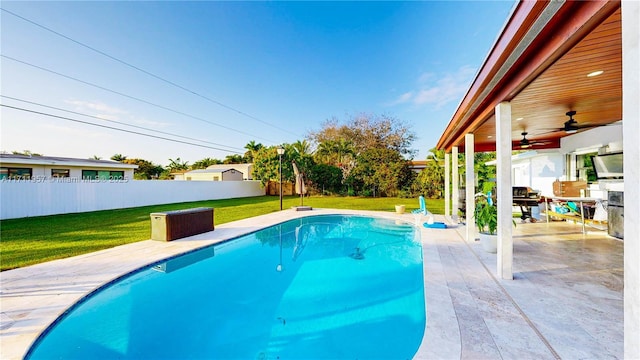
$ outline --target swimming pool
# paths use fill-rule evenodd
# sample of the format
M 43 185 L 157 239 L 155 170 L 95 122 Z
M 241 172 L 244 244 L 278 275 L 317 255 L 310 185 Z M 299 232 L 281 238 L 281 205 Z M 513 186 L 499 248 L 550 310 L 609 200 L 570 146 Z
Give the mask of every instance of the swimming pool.
M 235 359 L 340 358 L 411 358 L 419 348 L 426 322 L 423 285 L 422 254 L 418 230 L 412 225 L 391 220 L 357 216 L 321 215 L 288 221 L 229 241 L 182 255 L 122 277 L 91 294 L 70 309 L 36 341 L 27 354 L 28 358 L 229 358 Z

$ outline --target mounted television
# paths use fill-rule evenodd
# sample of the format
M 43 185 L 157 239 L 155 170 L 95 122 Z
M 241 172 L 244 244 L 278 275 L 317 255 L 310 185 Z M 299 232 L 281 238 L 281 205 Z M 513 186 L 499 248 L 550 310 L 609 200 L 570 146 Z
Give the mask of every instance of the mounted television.
M 592 156 L 592 166 L 598 180 L 609 179 L 623 179 L 623 153 L 622 152 L 618 153 L 615 153 Z

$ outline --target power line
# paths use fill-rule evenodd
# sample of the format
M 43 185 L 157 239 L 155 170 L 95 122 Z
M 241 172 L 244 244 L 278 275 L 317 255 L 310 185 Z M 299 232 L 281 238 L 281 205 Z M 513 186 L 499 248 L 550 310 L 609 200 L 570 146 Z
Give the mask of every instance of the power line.
M 1 57 L 47 72 L 72 80 L 109 92 L 131 99 L 175 113 L 187 117 L 213 125 L 217 126 L 239 133 L 274 143 L 274 141 L 261 137 L 257 136 L 223 125 L 192 115 L 161 105 L 130 95 L 114 90 L 89 82 L 49 69 L 36 65 L 2 54 L 0 54 Z
M 56 118 L 60 119 L 84 124 L 94 126 L 100 127 L 123 132 L 137 135 L 159 139 L 194 146 L 223 151 L 228 153 L 241 154 L 236 152 L 232 152 L 228 150 L 200 144 L 192 143 L 184 141 L 162 137 L 154 135 L 113 127 L 70 118 L 41 112 L 29 109 L 22 108 L 8 105 L 4 104 L 0 104 L 0 106 L 20 111 L 32 113 L 44 116 Z
M 43 29 L 97 53 L 124 65 L 134 69 L 150 76 L 203 99 L 244 116 L 284 132 L 297 136 L 299 135 L 273 124 L 258 118 L 242 111 L 234 108 L 219 101 L 213 99 L 166 79 L 125 61 L 115 57 L 95 48 L 56 31 L 8 10 L 2 8 L 2 10 L 14 16 Z
M 243 151 L 243 149 L 238 148 L 222 144 L 207 141 L 189 137 L 178 135 L 154 129 L 147 128 L 135 125 L 125 123 L 114 120 L 106 119 L 102 118 L 98 116 L 91 115 L 69 110 L 47 105 L 26 100 L 12 97 L 0 94 L 0 97 L 22 102 L 47 108 L 65 112 L 87 117 L 94 118 L 103 121 L 110 122 L 143 130 L 150 131 L 158 133 L 172 136 L 189 140 L 192 140 L 209 144 L 226 147 L 232 149 Z

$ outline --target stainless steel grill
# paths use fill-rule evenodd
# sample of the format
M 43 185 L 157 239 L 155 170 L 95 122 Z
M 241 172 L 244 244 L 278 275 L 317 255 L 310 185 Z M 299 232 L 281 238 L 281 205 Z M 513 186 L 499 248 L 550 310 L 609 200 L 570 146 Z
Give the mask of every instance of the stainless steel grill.
M 529 218 L 531 222 L 536 222 L 536 219 L 532 217 L 531 210 L 534 207 L 538 207 L 540 199 L 539 191 L 533 190 L 528 187 L 513 187 L 513 205 L 520 207 L 522 213 L 521 218 L 524 221 Z
M 623 192 L 619 191 L 608 191 L 608 203 L 607 208 L 608 224 L 607 222 L 608 230 L 608 234 L 615 237 L 622 239 L 624 238 L 624 199 Z

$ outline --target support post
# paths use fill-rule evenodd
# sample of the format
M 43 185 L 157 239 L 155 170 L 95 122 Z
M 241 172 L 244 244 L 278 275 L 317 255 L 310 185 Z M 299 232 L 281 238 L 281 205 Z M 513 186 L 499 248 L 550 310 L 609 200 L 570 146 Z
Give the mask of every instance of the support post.
M 640 96 L 640 3 L 635 1 L 621 1 L 622 23 L 622 90 L 623 98 L 622 102 L 624 169 L 624 196 L 626 200 L 624 204 L 624 233 L 630 235 L 624 241 L 624 359 L 640 359 L 640 292 L 640 242 L 637 237 L 640 232 L 640 187 L 636 186 L 640 183 L 640 104 L 637 100 Z
M 501 102 L 495 107 L 496 129 L 496 141 L 497 163 L 496 173 L 497 187 L 497 209 L 498 217 L 497 240 L 497 273 L 500 278 L 509 280 L 513 279 L 513 273 L 512 269 L 513 261 L 513 241 L 512 237 L 513 225 L 512 208 L 513 200 L 511 175 L 512 171 L 511 161 L 512 151 L 511 126 L 511 104 L 508 102 Z
M 452 217 L 456 222 L 458 218 L 459 200 L 459 185 L 458 162 L 458 146 L 453 146 L 452 149 L 452 157 L 451 161 L 452 171 Z
M 474 134 L 470 133 L 465 135 L 465 166 L 466 164 L 465 181 L 466 221 L 466 237 L 467 241 L 471 242 L 475 241 L 475 223 L 474 218 L 475 200 L 474 196 L 475 192 L 475 181 L 474 158 Z
M 451 201 L 450 180 L 451 182 L 450 175 L 451 170 L 450 161 L 450 153 L 444 153 L 444 164 L 445 168 L 444 181 L 444 187 L 445 209 L 445 217 L 450 217 L 451 213 Z
M 282 156 L 284 153 L 284 149 L 282 146 L 278 146 L 276 149 L 279 159 L 279 192 L 280 208 L 281 212 L 283 208 L 283 203 L 282 182 Z

